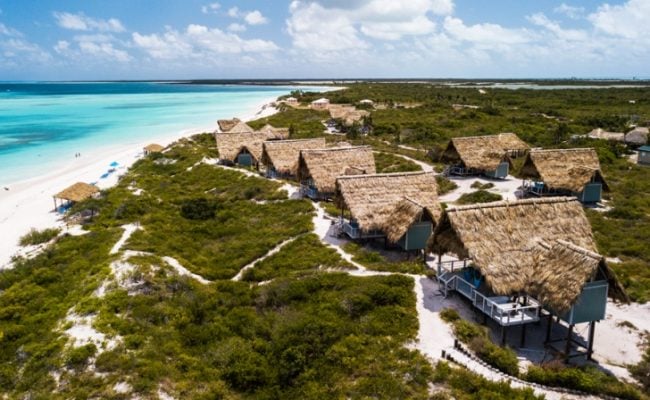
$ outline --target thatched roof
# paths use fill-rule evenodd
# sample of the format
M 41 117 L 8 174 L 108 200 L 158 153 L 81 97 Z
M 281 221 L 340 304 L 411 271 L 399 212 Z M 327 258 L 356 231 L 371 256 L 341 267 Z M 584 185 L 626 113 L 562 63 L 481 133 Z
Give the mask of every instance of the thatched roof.
M 501 162 L 506 161 L 510 162 L 506 152 L 513 150 L 526 150 L 530 148 L 513 133 L 503 133 L 497 135 L 462 137 L 457 137 L 451 139 L 442 155 L 442 161 L 447 162 L 461 162 L 468 168 L 489 171 L 495 170 Z
M 81 182 L 77 182 L 53 196 L 56 198 L 75 202 L 79 202 L 91 197 L 99 192 L 99 190 L 96 186 Z
M 412 224 L 419 221 L 425 213 L 432 219 L 435 224 L 440 215 L 441 209 L 438 199 L 437 186 L 434 174 L 430 172 L 408 172 L 404 173 L 376 174 L 369 175 L 341 176 L 336 181 L 337 202 L 351 211 L 351 215 L 359 222 L 360 228 L 365 231 L 379 229 L 385 232 L 390 241 L 395 242 L 401 238 Z
M 299 166 L 297 175 L 300 181 L 311 178 L 318 191 L 325 193 L 331 193 L 335 191 L 335 183 L 337 177 L 348 174 L 354 169 L 362 173 L 369 174 L 375 174 L 376 170 L 374 157 L 371 146 L 358 146 L 356 147 L 338 147 L 323 149 L 302 150 L 300 153 Z
M 329 111 L 331 118 L 336 119 L 342 119 L 350 112 L 356 111 L 356 107 L 351 105 L 336 104 L 332 104 L 329 108 Z
M 263 145 L 264 141 L 275 139 L 275 134 L 271 134 L 262 132 L 249 132 L 245 133 L 221 133 L 215 135 L 219 157 L 220 159 L 234 162 L 238 155 L 245 149 L 253 156 L 256 161 L 260 160 L 262 155 Z
M 604 130 L 600 128 L 596 128 L 589 132 L 587 136 L 592 139 L 608 140 L 613 141 L 618 141 L 623 142 L 625 139 L 625 134 L 621 132 L 609 132 Z
M 257 131 L 259 132 L 263 132 L 270 136 L 268 137 L 272 137 L 275 139 L 287 139 L 289 136 L 289 128 L 276 128 L 269 124 L 267 124 Z
M 234 118 L 232 119 L 225 119 L 219 120 L 217 121 L 219 128 L 221 132 L 228 132 L 235 126 L 239 123 L 241 122 L 238 118 Z
M 596 251 L 596 247 L 589 222 L 581 205 L 575 198 L 554 198 L 532 199 L 511 202 L 507 201 L 450 208 L 444 212 L 428 245 L 438 253 L 452 252 L 463 258 L 470 258 L 485 278 L 486 282 L 496 294 L 507 295 L 524 292 L 538 298 L 557 312 L 564 312 L 575 302 L 584 284 L 596 275 L 596 265 L 606 269 L 600 271 L 610 280 L 610 294 L 622 300 L 627 300 L 625 293 Z
M 145 145 L 144 150 L 149 153 L 155 153 L 160 152 L 165 148 L 161 145 L 157 144 L 150 144 L 146 146 Z
M 649 129 L 645 127 L 638 127 L 628 132 L 625 136 L 625 142 L 635 145 L 645 145 L 648 141 Z
M 247 124 L 243 122 L 240 121 L 230 129 L 227 133 L 234 133 L 232 134 L 239 133 L 249 133 L 254 132 L 253 128 L 252 128 Z
M 262 162 L 266 164 L 270 164 L 280 173 L 287 173 L 292 175 L 296 174 L 298 167 L 298 162 L 301 150 L 314 149 L 321 149 L 326 147 L 326 143 L 325 138 L 314 138 L 312 139 L 288 140 L 266 141 L 263 145 Z
M 533 150 L 528 154 L 521 171 L 523 177 L 542 180 L 549 188 L 578 192 L 582 191 L 585 185 L 595 178 L 603 183 L 603 189 L 609 190 L 600 170 L 600 165 L 597 153 L 593 148 L 577 148 L 575 149 L 563 149 Z

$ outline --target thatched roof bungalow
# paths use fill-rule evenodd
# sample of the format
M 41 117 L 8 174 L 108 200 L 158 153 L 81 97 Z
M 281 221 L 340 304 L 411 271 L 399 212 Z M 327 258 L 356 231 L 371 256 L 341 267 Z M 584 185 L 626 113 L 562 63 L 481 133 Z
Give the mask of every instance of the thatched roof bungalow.
M 642 146 L 648 143 L 649 129 L 646 127 L 637 127 L 625 134 L 625 142 L 630 145 L 635 146 Z
M 513 133 L 503 133 L 497 135 L 458 137 L 451 139 L 441 157 L 441 161 L 448 164 L 448 173 L 455 175 L 484 175 L 493 178 L 506 178 L 512 165 L 510 159 L 510 154 L 517 154 L 528 150 L 528 146 Z
M 63 212 L 73 204 L 98 195 L 100 191 L 96 186 L 81 182 L 77 182 L 58 193 L 53 196 L 54 202 L 54 209 L 58 211 Z
M 234 119 L 222 119 L 217 121 L 218 126 L 220 131 L 224 133 L 228 132 L 235 126 L 242 121 L 237 118 L 232 118 Z
M 245 132 L 243 133 L 220 133 L 215 135 L 220 162 L 226 164 L 236 164 L 244 166 L 258 166 L 262 155 L 263 145 L 264 141 L 277 139 L 276 135 L 271 133 L 257 132 Z
M 150 144 L 144 147 L 143 150 L 144 154 L 147 155 L 154 153 L 160 153 L 165 148 L 161 145 L 157 144 L 153 143 L 155 144 Z
M 610 190 L 603 178 L 597 153 L 593 148 L 577 148 L 575 149 L 564 149 L 532 150 L 528 155 L 521 169 L 522 176 L 528 180 L 524 184 L 525 191 L 529 194 L 537 196 L 556 195 L 569 195 L 578 197 L 583 203 L 594 203 L 600 201 L 603 190 Z
M 297 172 L 299 159 L 301 150 L 316 149 L 321 149 L 326 147 L 326 142 L 324 138 L 311 138 L 313 139 L 283 140 L 267 141 L 263 143 L 263 150 L 261 158 L 261 162 L 266 166 L 266 172 L 268 177 L 288 177 L 295 176 Z
M 281 140 L 289 138 L 289 128 L 276 128 L 269 124 L 267 124 L 258 130 L 258 132 L 262 132 L 274 138 L 274 139 Z
M 621 132 L 609 132 L 604 130 L 600 128 L 596 128 L 589 132 L 587 135 L 588 138 L 598 140 L 604 140 L 621 142 L 625 142 L 625 134 Z
M 542 306 L 571 325 L 604 319 L 608 295 L 622 301 L 629 301 L 624 290 L 597 250 L 590 224 L 580 203 L 573 198 L 557 198 L 531 199 L 514 202 L 499 202 L 450 208 L 444 211 L 428 247 L 438 254 L 452 253 L 463 259 L 470 259 L 469 267 L 454 272 L 442 270 L 443 264 L 439 264 L 439 279 L 448 283 L 454 279 L 457 292 L 481 299 L 481 309 L 503 326 L 539 321 L 539 310 Z
M 436 179 L 432 172 L 406 172 L 400 173 L 343 176 L 336 178 L 336 198 L 342 210 L 348 210 L 350 215 L 349 221 L 344 223 L 342 227 L 343 231 L 353 239 L 373 237 L 384 237 L 390 242 L 398 245 L 405 250 L 423 250 L 440 215 L 441 209 L 438 199 Z
M 313 199 L 331 198 L 335 191 L 337 177 L 344 175 L 375 174 L 376 170 L 374 157 L 371 146 L 357 146 L 355 147 L 338 147 L 323 149 L 302 150 L 300 153 L 297 176 L 301 184 L 301 190 L 303 194 Z
M 254 132 L 253 128 L 252 128 L 247 124 L 244 122 L 240 121 L 231 128 L 227 133 L 235 134 L 238 133 L 250 133 Z

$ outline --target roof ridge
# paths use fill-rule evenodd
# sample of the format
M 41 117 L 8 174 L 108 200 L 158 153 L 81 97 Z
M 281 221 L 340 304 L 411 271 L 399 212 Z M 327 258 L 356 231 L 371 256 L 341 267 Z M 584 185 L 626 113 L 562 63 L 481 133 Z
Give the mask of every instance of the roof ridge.
M 591 147 L 587 147 L 589 148 L 579 148 L 559 149 L 531 149 L 530 152 L 532 153 L 553 152 L 569 152 L 576 151 L 574 152 L 583 151 L 595 151 L 595 148 Z
M 509 200 L 487 203 L 480 203 L 468 205 L 451 207 L 446 210 L 446 212 L 463 211 L 475 209 L 484 209 L 504 207 L 528 205 L 559 203 L 579 202 L 577 199 L 569 197 L 547 197 L 545 198 L 535 198 L 511 201 Z
M 301 152 L 312 152 L 333 151 L 354 150 L 365 149 L 369 149 L 373 148 L 369 145 L 363 145 L 361 146 L 353 146 L 337 147 L 333 147 L 318 149 L 309 149 L 301 150 Z
M 343 175 L 336 178 L 339 179 L 354 179 L 376 177 L 381 178 L 385 177 L 408 176 L 426 175 L 429 174 L 436 176 L 433 171 L 407 171 L 403 172 L 383 173 L 368 174 L 360 175 Z

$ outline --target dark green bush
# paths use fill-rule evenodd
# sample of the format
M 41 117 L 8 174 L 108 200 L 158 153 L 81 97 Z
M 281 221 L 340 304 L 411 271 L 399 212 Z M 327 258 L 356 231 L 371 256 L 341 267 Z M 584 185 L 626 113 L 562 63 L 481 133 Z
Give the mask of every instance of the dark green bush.
M 181 205 L 181 214 L 184 218 L 192 220 L 205 220 L 214 218 L 216 213 L 216 205 L 214 202 L 204 198 L 197 198 L 183 201 Z
M 32 229 L 26 234 L 19 239 L 20 246 L 36 245 L 48 242 L 57 236 L 62 231 L 58 228 L 45 228 L 47 229 L 40 230 Z
M 457 310 L 456 310 L 452 308 L 445 308 L 440 312 L 440 316 L 444 321 L 449 323 L 453 323 L 459 320 L 460 320 L 460 316 Z
M 96 354 L 97 350 L 96 346 L 91 343 L 79 347 L 70 349 L 67 355 L 65 362 L 68 367 L 73 368 L 80 368 L 85 366 L 90 358 Z
M 470 348 L 483 360 L 494 367 L 503 372 L 513 376 L 518 376 L 519 372 L 518 359 L 516 353 L 511 349 L 507 347 L 502 347 L 495 344 L 488 338 L 484 337 L 475 337 L 469 344 Z
M 452 191 L 458 188 L 458 186 L 456 183 L 441 175 L 436 175 L 436 179 L 438 192 L 438 195 L 443 195 Z
M 495 186 L 494 183 L 489 182 L 487 183 L 481 183 L 480 181 L 476 181 L 471 184 L 471 188 L 483 190 L 492 188 Z

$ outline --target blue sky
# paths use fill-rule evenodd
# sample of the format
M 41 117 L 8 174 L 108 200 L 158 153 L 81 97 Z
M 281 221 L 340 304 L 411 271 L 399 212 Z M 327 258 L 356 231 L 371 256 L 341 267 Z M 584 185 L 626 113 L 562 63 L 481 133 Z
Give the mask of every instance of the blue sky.
M 503 0 L 481 1 L 457 0 L 253 0 L 241 1 L 157 0 L 0 0 L 0 80 L 251 78 L 426 78 L 464 77 L 469 78 L 574 77 L 648 77 L 650 54 L 650 0 L 596 1 L 548 0 Z

